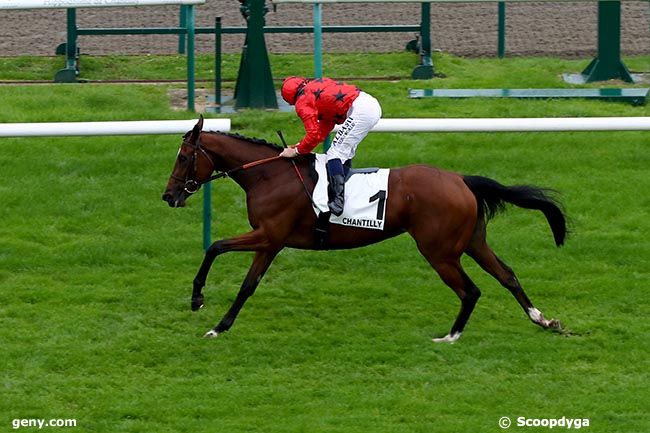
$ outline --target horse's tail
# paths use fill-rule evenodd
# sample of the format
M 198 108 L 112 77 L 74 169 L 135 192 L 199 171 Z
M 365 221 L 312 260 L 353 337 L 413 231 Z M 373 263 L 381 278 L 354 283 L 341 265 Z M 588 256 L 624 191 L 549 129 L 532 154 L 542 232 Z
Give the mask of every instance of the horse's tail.
M 510 203 L 523 208 L 540 210 L 545 216 L 550 226 L 557 246 L 563 245 L 566 234 L 566 220 L 559 202 L 549 195 L 555 191 L 528 185 L 514 186 L 505 186 L 489 178 L 478 176 L 463 176 L 464 182 L 475 195 L 479 206 L 479 216 L 488 220 L 496 214 L 504 209 L 505 203 Z

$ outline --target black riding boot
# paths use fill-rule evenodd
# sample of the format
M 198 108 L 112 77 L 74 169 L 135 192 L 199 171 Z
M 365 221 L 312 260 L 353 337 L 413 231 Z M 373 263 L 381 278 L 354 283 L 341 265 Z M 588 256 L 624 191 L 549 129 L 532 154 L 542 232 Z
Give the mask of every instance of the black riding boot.
M 339 216 L 343 213 L 344 205 L 344 193 L 345 179 L 343 165 L 340 159 L 332 159 L 327 162 L 328 184 L 328 194 L 329 200 L 328 205 L 332 214 Z

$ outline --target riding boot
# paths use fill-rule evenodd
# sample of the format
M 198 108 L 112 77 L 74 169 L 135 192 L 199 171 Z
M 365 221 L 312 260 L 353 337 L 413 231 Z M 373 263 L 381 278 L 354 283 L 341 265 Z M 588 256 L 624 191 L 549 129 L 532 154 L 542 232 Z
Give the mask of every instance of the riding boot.
M 344 205 L 344 195 L 345 177 L 342 163 L 340 159 L 332 159 L 327 162 L 328 184 L 328 193 L 329 199 L 328 206 L 333 215 L 339 216 L 343 213 Z

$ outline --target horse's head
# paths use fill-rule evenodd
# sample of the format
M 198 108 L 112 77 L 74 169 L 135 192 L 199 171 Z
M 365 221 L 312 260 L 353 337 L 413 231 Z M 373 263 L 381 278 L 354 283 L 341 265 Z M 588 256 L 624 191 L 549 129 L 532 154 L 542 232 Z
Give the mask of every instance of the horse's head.
M 185 202 L 188 197 L 199 190 L 204 180 L 208 179 L 214 169 L 214 164 L 212 159 L 201 145 L 199 138 L 203 127 L 203 117 L 201 116 L 194 128 L 185 135 L 177 156 L 173 170 L 168 182 L 164 193 L 162 199 L 168 203 L 170 207 L 181 207 L 185 206 Z

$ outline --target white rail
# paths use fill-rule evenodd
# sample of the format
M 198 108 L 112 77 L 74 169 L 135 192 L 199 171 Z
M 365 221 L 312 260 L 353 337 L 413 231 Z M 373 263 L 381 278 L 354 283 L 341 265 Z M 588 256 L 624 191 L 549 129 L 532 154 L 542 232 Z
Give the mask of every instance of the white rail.
M 95 122 L 65 122 L 43 123 L 0 123 L 0 137 L 32 137 L 55 136 L 89 136 L 112 135 L 156 135 L 185 133 L 194 127 L 196 120 L 163 120 L 161 121 L 117 121 Z M 204 119 L 203 130 L 221 131 L 226 132 L 230 131 L 231 125 L 230 119 Z
M 579 131 L 639 131 L 650 130 L 650 117 L 585 117 L 583 118 L 411 118 L 381 119 L 371 132 L 395 133 L 400 132 L 526 132 Z M 0 137 L 74 136 L 127 135 L 172 134 L 188 132 L 194 125 L 196 120 L 164 120 L 162 121 L 127 121 L 28 123 L 0 123 Z M 231 129 L 231 119 L 204 119 L 204 130 L 213 130 L 227 132 Z
M 371 132 L 532 132 L 555 131 L 617 131 L 650 130 L 650 117 L 585 117 L 583 118 L 447 118 L 425 118 L 381 119 Z
M 650 117 L 585 117 L 583 118 L 411 118 L 381 119 L 371 132 L 397 133 L 402 132 L 531 132 L 574 131 L 639 131 L 650 130 Z M 162 121 L 131 121 L 85 122 L 21 123 L 0 123 L 0 137 L 76 136 L 173 134 L 184 133 L 192 129 L 196 120 L 164 120 Z M 227 132 L 231 129 L 231 119 L 204 119 L 204 130 L 211 130 Z

